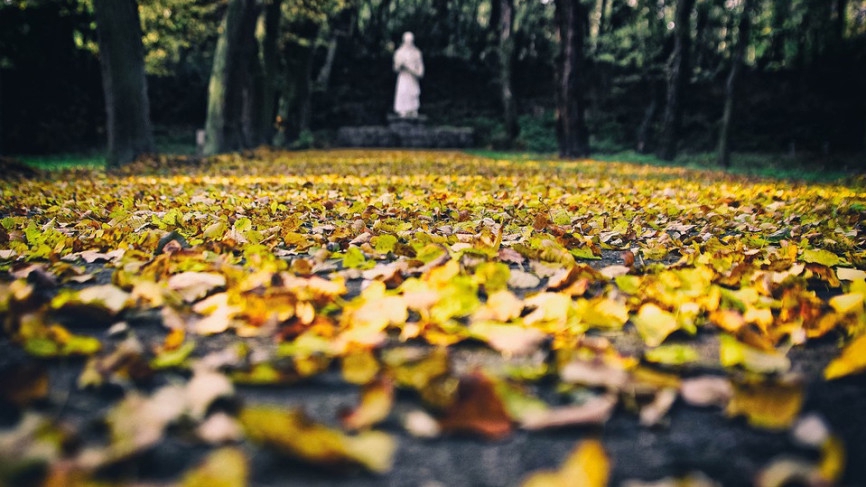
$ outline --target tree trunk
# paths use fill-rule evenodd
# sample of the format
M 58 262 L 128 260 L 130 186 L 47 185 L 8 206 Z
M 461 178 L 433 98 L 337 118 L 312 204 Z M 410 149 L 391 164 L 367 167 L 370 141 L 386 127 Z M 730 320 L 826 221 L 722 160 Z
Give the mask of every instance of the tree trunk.
M 656 86 L 656 82 L 650 78 L 649 82 L 649 92 L 650 102 L 645 110 L 643 118 L 637 132 L 637 138 L 636 149 L 639 153 L 646 154 L 650 152 L 650 147 L 649 142 L 652 123 L 658 110 L 658 99 Z
M 600 38 L 603 36 L 606 30 L 608 14 L 608 8 L 609 0 L 601 0 L 599 11 L 599 17 L 597 37 Z
M 255 0 L 230 0 L 227 10 L 220 27 L 220 34 L 216 46 L 208 91 L 208 108 L 205 128 L 206 136 L 204 154 L 209 155 L 241 149 L 245 144 L 242 127 L 243 98 L 245 79 L 246 64 L 255 41 L 254 33 L 257 11 Z
M 706 42 L 707 44 L 707 27 L 709 20 L 710 11 L 713 5 L 706 0 L 696 5 L 695 40 L 695 59 L 694 66 L 695 70 L 699 72 L 706 68 L 706 61 L 705 56 L 707 52 Z
M 2 123 L 3 119 L 2 105 L 2 68 L 0 68 L 0 156 L 4 155 L 3 154 L 3 127 Z
M 331 32 L 328 38 L 326 56 L 324 62 L 316 78 L 316 87 L 321 90 L 326 91 L 329 84 L 336 54 L 339 43 L 339 32 L 332 27 Z
M 836 0 L 835 7 L 834 30 L 836 41 L 840 45 L 845 36 L 847 25 L 847 18 L 848 0 Z
M 500 4 L 500 19 L 499 54 L 500 82 L 504 119 L 507 141 L 510 147 L 519 134 L 519 128 L 516 105 L 512 89 L 512 76 L 514 53 L 513 27 L 514 19 L 514 0 L 493 0 Z
M 258 121 L 258 130 L 263 142 L 267 144 L 272 143 L 275 133 L 275 123 L 277 104 L 277 74 L 279 70 L 280 61 L 278 49 L 278 41 L 280 33 L 281 8 L 282 0 L 272 0 L 265 7 L 261 15 L 261 23 L 257 35 L 260 44 L 259 48 L 261 57 L 262 72 L 261 101 L 261 108 Z
M 497 40 L 499 39 L 502 14 L 501 11 L 501 0 L 490 0 L 490 15 L 488 25 L 489 26 L 490 38 Z
M 108 148 L 107 167 L 115 167 L 131 162 L 142 154 L 153 152 L 154 148 L 145 75 L 141 25 L 136 0 L 94 0 L 94 11 L 97 24 L 101 67 L 107 119 Z
M 790 17 L 790 0 L 773 0 L 772 6 L 770 44 L 768 49 L 767 60 L 763 64 L 762 68 L 768 64 L 778 63 L 781 67 L 786 64 L 786 58 L 785 49 L 788 37 L 786 31 L 785 24 L 785 20 Z
M 736 45 L 733 47 L 732 64 L 726 85 L 726 96 L 723 115 L 721 122 L 717 154 L 719 165 L 727 169 L 730 165 L 730 129 L 732 124 L 737 82 L 744 63 L 745 54 L 750 38 L 752 11 L 754 4 L 754 0 L 744 0 L 738 29 Z
M 576 158 L 589 156 L 590 151 L 588 130 L 586 126 L 584 92 L 587 65 L 585 55 L 586 28 L 588 19 L 588 10 L 581 0 L 555 0 L 555 13 L 560 49 L 557 65 L 557 91 L 556 95 L 557 113 L 557 132 L 560 158 Z
M 682 99 L 691 74 L 690 65 L 691 36 L 690 29 L 690 17 L 696 0 L 681 0 L 677 3 L 675 15 L 675 45 L 669 61 L 667 87 L 666 104 L 662 124 L 659 158 L 670 161 L 676 156 L 682 119 L 683 106 Z

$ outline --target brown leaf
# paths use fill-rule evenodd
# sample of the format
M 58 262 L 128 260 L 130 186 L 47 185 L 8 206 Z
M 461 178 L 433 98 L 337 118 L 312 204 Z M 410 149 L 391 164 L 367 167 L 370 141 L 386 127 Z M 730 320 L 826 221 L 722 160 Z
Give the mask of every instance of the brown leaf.
M 496 392 L 495 384 L 482 373 L 474 373 L 461 377 L 455 402 L 444 414 L 439 423 L 444 432 L 475 434 L 491 440 L 498 440 L 510 435 L 512 428 L 511 419 L 508 414 L 501 399 Z

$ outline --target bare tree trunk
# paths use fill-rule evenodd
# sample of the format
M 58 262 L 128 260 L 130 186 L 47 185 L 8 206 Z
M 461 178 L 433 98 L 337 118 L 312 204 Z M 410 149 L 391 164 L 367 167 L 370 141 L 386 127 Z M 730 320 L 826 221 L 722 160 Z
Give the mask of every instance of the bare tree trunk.
M 149 111 L 149 103 L 144 66 L 144 55 L 141 26 L 136 0 L 94 0 L 94 7 L 99 41 L 100 59 L 107 118 L 108 148 L 107 167 L 115 167 L 131 162 L 140 155 L 153 152 L 154 146 Z
M 240 149 L 245 146 L 242 127 L 243 95 L 245 87 L 245 73 L 251 49 L 255 42 L 254 32 L 257 15 L 256 0 L 230 0 L 225 16 L 220 27 L 220 34 L 217 42 L 208 92 L 208 108 L 205 128 L 206 134 L 204 153 L 208 155 Z
M 298 126 L 299 134 L 311 131 L 313 83 L 312 77 L 313 73 L 313 65 L 316 42 L 319 37 L 318 32 L 306 50 L 303 61 L 302 77 L 298 86 Z
M 834 30 L 836 43 L 841 43 L 845 36 L 847 25 L 847 20 L 848 0 L 836 0 L 835 7 Z
M 280 33 L 281 8 L 282 0 L 272 0 L 265 7 L 260 18 L 260 24 L 258 32 L 263 78 L 261 98 L 261 109 L 258 122 L 259 128 L 258 130 L 264 143 L 272 143 L 275 133 L 275 123 L 277 104 L 277 83 L 276 79 L 280 64 L 278 48 L 278 41 Z
M 330 82 L 331 75 L 335 58 L 339 43 L 339 32 L 333 29 L 332 30 L 328 39 L 326 55 L 324 62 L 316 78 L 316 85 L 318 89 L 326 90 Z
M 516 105 L 512 89 L 512 78 L 514 51 L 513 26 L 514 20 L 514 0 L 495 0 L 500 4 L 500 16 L 499 23 L 500 27 L 499 46 L 500 83 L 504 117 L 504 122 L 508 144 L 512 144 L 519 134 L 519 128 Z
M 607 20 L 608 12 L 609 0 L 601 0 L 599 11 L 599 17 L 597 37 L 599 38 L 603 36 L 606 30 L 607 26 Z
M 736 44 L 733 49 L 731 70 L 727 79 L 726 88 L 726 96 L 723 115 L 721 122 L 717 154 L 719 165 L 727 169 L 730 165 L 730 130 L 732 123 L 738 78 L 743 67 L 746 50 L 749 43 L 753 5 L 755 0 L 744 0 L 738 30 Z
M 3 119 L 2 105 L 2 69 L 0 69 L 0 155 L 3 155 L 3 127 L 2 123 Z
M 586 72 L 587 65 L 585 55 L 586 28 L 588 21 L 588 10 L 581 0 L 555 0 L 555 15 L 560 47 L 560 51 L 557 63 L 557 91 L 556 95 L 557 113 L 557 130 L 560 158 L 576 158 L 589 156 L 590 151 L 589 136 L 585 120 L 585 105 L 584 96 Z
M 652 124 L 658 110 L 658 98 L 656 84 L 655 80 L 648 80 L 650 101 L 644 112 L 644 116 L 638 129 L 637 136 L 636 150 L 640 153 L 645 154 L 650 152 L 649 140 Z
M 675 159 L 682 121 L 683 107 L 682 99 L 691 74 L 690 63 L 691 38 L 690 25 L 690 16 L 695 4 L 695 0 L 681 0 L 676 4 L 675 21 L 675 45 L 669 61 L 666 102 L 661 131 L 659 157 L 669 161 Z
M 777 63 L 784 65 L 786 60 L 785 47 L 788 37 L 785 28 L 785 21 L 790 15 L 790 0 L 773 0 L 772 4 L 770 44 L 768 49 L 767 60 L 764 64 Z

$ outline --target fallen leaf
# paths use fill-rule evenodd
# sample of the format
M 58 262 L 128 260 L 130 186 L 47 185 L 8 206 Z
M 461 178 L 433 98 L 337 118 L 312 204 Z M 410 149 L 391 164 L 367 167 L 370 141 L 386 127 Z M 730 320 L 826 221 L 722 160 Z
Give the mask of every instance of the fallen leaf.
M 493 322 L 473 322 L 468 329 L 471 336 L 487 343 L 492 348 L 500 352 L 506 357 L 524 356 L 531 354 L 536 351 L 547 336 L 539 330 L 514 324 L 501 324 Z
M 655 347 L 661 344 L 668 336 L 680 327 L 675 316 L 652 303 L 647 303 L 642 305 L 637 315 L 633 316 L 631 320 L 634 325 L 646 344 L 651 347 Z
M 180 487 L 242 487 L 247 485 L 249 474 L 249 462 L 243 451 L 237 448 L 226 447 L 215 451 L 207 456 L 202 463 L 190 471 L 184 474 L 180 483 Z
M 502 439 L 510 434 L 512 430 L 511 419 L 507 412 L 501 399 L 497 393 L 494 383 L 484 375 L 479 373 L 475 373 L 461 377 L 455 401 L 445 412 L 439 422 L 440 426 L 444 432 L 475 434 L 487 439 L 494 440 Z
M 548 410 L 526 415 L 521 419 L 520 428 L 532 431 L 555 428 L 588 425 L 598 425 L 606 423 L 611 416 L 617 403 L 616 396 L 608 394 L 593 397 L 582 404 L 552 408 Z
M 830 362 L 824 370 L 824 378 L 827 380 L 834 380 L 849 375 L 863 373 L 866 369 L 866 334 L 858 337 L 851 342 L 842 350 L 841 354 Z
M 804 249 L 800 257 L 800 261 L 808 263 L 817 263 L 829 267 L 833 267 L 842 264 L 849 264 L 846 260 L 827 250 L 823 249 Z
M 734 384 L 733 396 L 726 409 L 726 414 L 731 417 L 743 415 L 751 426 L 772 430 L 782 430 L 792 426 L 798 415 L 803 404 L 804 396 L 802 384 L 791 381 L 775 381 L 752 384 Z
M 695 406 L 703 407 L 710 406 L 727 407 L 734 393 L 733 387 L 729 379 L 723 377 L 711 376 L 704 376 L 682 380 L 680 387 L 680 393 L 686 403 Z
M 407 413 L 403 419 L 403 427 L 413 436 L 419 438 L 433 438 L 438 437 L 441 433 L 441 429 L 437 420 L 422 410 L 414 410 Z
M 394 386 L 392 381 L 385 376 L 365 385 L 361 391 L 360 401 L 354 410 L 345 412 L 340 418 L 343 427 L 349 430 L 364 430 L 376 425 L 386 419 L 390 413 L 394 402 Z
M 569 487 L 573 486 L 590 487 L 607 487 L 610 474 L 610 461 L 601 443 L 597 440 L 586 440 L 581 442 L 563 463 L 559 471 L 545 471 L 534 473 L 521 483 L 523 487 Z
M 225 275 L 206 272 L 184 272 L 171 276 L 168 280 L 167 285 L 169 289 L 177 292 L 187 304 L 194 302 L 204 297 L 211 291 L 217 288 L 224 287 L 226 283 Z
M 678 395 L 676 389 L 670 388 L 663 388 L 656 393 L 653 401 L 641 408 L 639 415 L 641 426 L 654 426 L 660 423 L 664 417 L 672 407 Z
M 747 345 L 728 335 L 720 335 L 720 361 L 722 365 L 726 367 L 741 366 L 746 369 L 754 372 L 766 374 L 787 372 L 791 366 L 790 360 L 784 355 L 775 351 L 771 352 L 761 350 Z
M 240 415 L 240 419 L 249 437 L 253 440 L 286 455 L 315 465 L 334 466 L 350 464 L 359 465 L 375 473 L 383 473 L 391 471 L 396 444 L 392 437 L 384 433 L 376 431 L 369 431 L 350 436 L 316 423 L 310 419 L 299 409 L 286 410 L 260 406 L 245 408 Z

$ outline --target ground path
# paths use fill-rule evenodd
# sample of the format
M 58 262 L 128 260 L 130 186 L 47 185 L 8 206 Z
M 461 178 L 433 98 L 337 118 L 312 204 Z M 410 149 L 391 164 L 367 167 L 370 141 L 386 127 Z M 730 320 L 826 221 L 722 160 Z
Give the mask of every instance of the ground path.
M 586 476 L 617 485 L 689 477 L 694 485 L 783 485 L 783 481 L 866 485 L 866 384 L 866 308 L 866 188 L 862 181 L 819 185 L 739 178 L 715 172 L 588 161 L 498 160 L 451 152 L 397 151 L 254 152 L 199 160 L 163 157 L 137 163 L 116 173 L 78 170 L 0 181 L 0 401 L 0 480 L 11 485 L 40 485 L 46 477 L 55 481 L 212 485 L 215 479 L 261 485 L 520 485 L 539 470 L 559 470 L 566 485 Z

